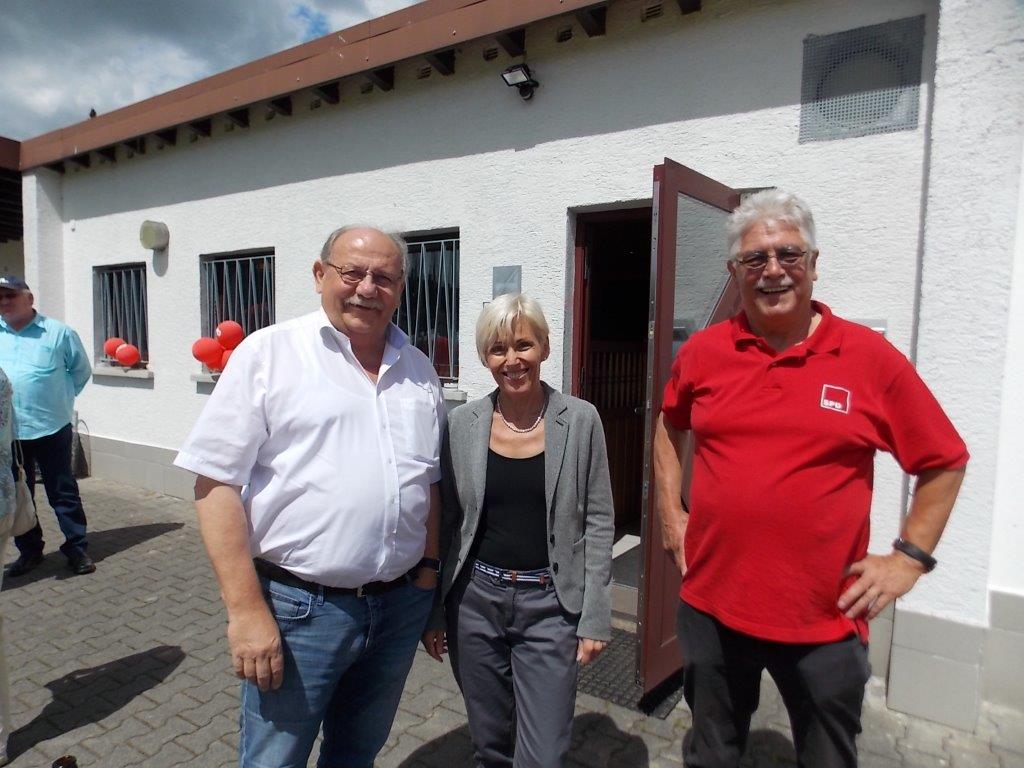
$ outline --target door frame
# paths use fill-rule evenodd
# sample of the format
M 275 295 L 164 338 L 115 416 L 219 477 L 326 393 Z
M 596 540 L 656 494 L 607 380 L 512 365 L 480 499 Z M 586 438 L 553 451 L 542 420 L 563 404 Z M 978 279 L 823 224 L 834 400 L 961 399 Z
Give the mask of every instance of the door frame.
M 739 205 L 740 192 L 665 157 L 653 170 L 653 190 L 648 368 L 644 450 L 644 481 L 641 528 L 642 566 L 640 580 L 637 631 L 637 681 L 646 695 L 682 668 L 682 659 L 675 636 L 674 613 L 666 609 L 677 600 L 680 574 L 663 548 L 657 521 L 652 449 L 655 421 L 660 411 L 663 391 L 671 368 L 675 281 L 661 276 L 675 276 L 678 223 L 678 196 L 682 194 L 729 213 Z M 728 280 L 721 295 L 717 297 L 711 317 L 712 323 L 735 305 L 735 282 Z M 688 481 L 691 469 L 689 463 L 684 467 L 684 487 Z M 723 263 L 725 235 L 723 230 Z
M 589 212 L 576 212 L 576 218 L 574 240 L 574 259 L 572 297 L 572 328 L 570 372 L 571 370 L 570 394 L 581 397 L 583 383 L 581 375 L 589 340 L 589 274 L 586 245 L 589 225 L 633 221 L 652 218 L 652 205 L 648 203 L 637 206 Z

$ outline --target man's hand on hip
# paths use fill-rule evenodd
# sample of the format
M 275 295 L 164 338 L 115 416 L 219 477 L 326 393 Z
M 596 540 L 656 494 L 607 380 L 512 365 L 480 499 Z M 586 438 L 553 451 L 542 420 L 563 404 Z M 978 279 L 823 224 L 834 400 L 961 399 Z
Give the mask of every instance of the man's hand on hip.
M 886 555 L 870 555 L 848 567 L 848 574 L 857 575 L 857 579 L 839 598 L 838 607 L 850 619 L 856 618 L 866 611 L 869 620 L 879 615 L 884 608 L 909 591 L 924 572 L 923 565 L 897 551 Z
M 237 677 L 245 679 L 257 685 L 262 692 L 279 688 L 283 681 L 284 662 L 279 628 L 268 608 L 264 605 L 250 609 L 229 614 L 227 633 L 234 671 Z

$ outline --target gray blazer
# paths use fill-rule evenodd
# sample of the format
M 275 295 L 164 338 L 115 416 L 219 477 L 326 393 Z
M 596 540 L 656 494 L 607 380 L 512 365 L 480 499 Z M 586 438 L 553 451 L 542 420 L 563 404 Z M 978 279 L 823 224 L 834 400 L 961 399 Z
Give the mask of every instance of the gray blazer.
M 613 506 L 605 438 L 599 415 L 591 403 L 557 392 L 544 383 L 549 398 L 545 420 L 545 486 L 548 515 L 548 553 L 556 594 L 563 609 L 579 617 L 577 636 L 604 641 L 610 640 L 610 585 L 612 545 L 614 531 Z M 443 604 L 466 562 L 478 527 L 484 494 L 495 393 L 460 406 L 450 413 L 447 432 L 442 447 L 442 512 L 440 554 L 442 569 L 438 599 L 428 627 L 438 630 L 444 628 Z

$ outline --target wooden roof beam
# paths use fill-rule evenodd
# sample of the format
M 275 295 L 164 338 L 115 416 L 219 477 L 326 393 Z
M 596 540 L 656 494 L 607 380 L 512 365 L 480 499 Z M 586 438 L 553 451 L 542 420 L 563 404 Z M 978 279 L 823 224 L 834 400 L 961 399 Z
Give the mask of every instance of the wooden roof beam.
M 127 148 L 131 152 L 135 154 L 145 154 L 146 150 L 145 136 L 141 136 L 126 140 L 120 143 Z
M 601 5 L 587 8 L 576 11 L 575 17 L 589 37 L 604 36 L 606 32 L 607 5 Z
M 172 127 L 167 129 L 156 131 L 155 134 L 162 144 L 166 146 L 175 146 L 177 137 L 177 127 Z
M 291 116 L 293 112 L 292 96 L 284 96 L 268 102 L 268 107 L 272 113 L 284 116 Z
M 684 15 L 700 11 L 701 9 L 701 0 L 677 0 L 680 10 Z
M 340 81 L 332 81 L 334 82 L 324 83 L 315 87 L 314 90 L 318 97 L 330 104 L 338 104 L 340 100 Z
M 495 35 L 495 41 L 504 49 L 508 56 L 515 58 L 524 55 L 526 50 L 525 28 L 507 31 Z
M 455 70 L 455 53 L 454 49 L 449 49 L 442 51 L 438 51 L 426 54 L 425 57 L 427 61 L 435 71 L 444 76 L 448 76 L 454 74 Z
M 73 156 L 69 159 L 81 168 L 89 168 L 91 164 L 91 158 L 88 152 Z
M 116 150 L 116 146 L 108 146 L 96 150 L 97 154 L 111 163 L 115 163 L 117 161 Z
M 231 124 L 241 128 L 248 128 L 250 125 L 250 116 L 248 107 L 227 112 L 226 115 Z
M 395 70 L 394 66 L 388 66 L 367 72 L 366 76 L 371 83 L 379 89 L 383 91 L 389 91 L 393 90 L 394 84 L 394 76 Z
M 196 136 L 210 137 L 212 134 L 212 119 L 208 118 L 202 119 L 190 122 L 189 126 Z

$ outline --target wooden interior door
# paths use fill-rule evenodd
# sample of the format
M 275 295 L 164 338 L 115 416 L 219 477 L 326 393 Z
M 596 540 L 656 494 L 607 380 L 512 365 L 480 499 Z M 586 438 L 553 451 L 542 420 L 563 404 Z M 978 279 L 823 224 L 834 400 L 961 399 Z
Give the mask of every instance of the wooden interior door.
M 663 549 L 657 515 L 651 451 L 653 429 L 676 350 L 693 332 L 727 317 L 738 309 L 738 296 L 726 269 L 725 224 L 728 214 L 740 203 L 737 191 L 666 158 L 654 171 L 651 260 L 652 258 L 645 409 L 644 486 L 642 497 L 642 538 L 643 556 L 638 609 L 638 680 L 646 694 L 681 668 L 682 662 L 675 636 L 675 619 L 681 575 Z M 688 492 L 691 462 L 685 460 L 682 493 L 684 501 Z

